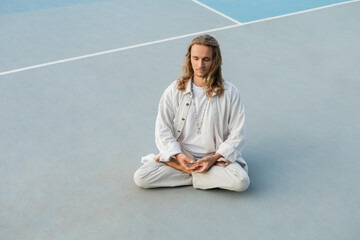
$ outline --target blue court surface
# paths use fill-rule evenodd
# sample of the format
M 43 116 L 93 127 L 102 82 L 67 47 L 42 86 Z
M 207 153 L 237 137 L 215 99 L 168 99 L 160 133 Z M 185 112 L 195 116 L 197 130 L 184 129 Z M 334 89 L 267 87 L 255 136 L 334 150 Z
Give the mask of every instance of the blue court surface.
M 302 11 L 310 10 L 315 8 L 319 8 L 334 4 L 346 2 L 347 1 L 331 0 L 304 0 L 300 1 L 294 0 L 255 0 L 251 1 L 217 0 L 202 0 L 200 2 L 220 12 L 241 22 L 248 22 L 268 18 L 289 14 Z
M 359 56 L 360 50 L 360 1 L 220 1 L 162 0 L 154 1 L 96 0 L 32 1 L 1 1 L 0 12 L 0 240 L 33 239 L 277 239 L 344 239 L 357 240 L 360 236 L 360 175 L 359 147 L 360 126 L 359 96 L 360 82 Z M 250 187 L 246 192 L 238 193 L 217 189 L 204 191 L 186 187 L 146 190 L 138 188 L 133 181 L 133 174 L 138 167 L 142 156 L 157 152 L 154 140 L 154 128 L 159 98 L 165 88 L 179 76 L 187 44 L 196 36 L 205 33 L 212 34 L 220 42 L 223 58 L 223 76 L 239 89 L 246 108 L 247 140 L 243 154 L 249 166 Z

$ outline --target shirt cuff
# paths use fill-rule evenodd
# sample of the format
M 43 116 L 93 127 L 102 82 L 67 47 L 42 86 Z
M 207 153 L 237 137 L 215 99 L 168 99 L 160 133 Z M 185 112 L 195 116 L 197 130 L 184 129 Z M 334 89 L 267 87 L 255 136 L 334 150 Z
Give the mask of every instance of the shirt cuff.
M 159 161 L 163 162 L 167 162 L 171 160 L 169 159 L 179 153 L 182 153 L 180 145 L 177 141 L 176 143 L 175 142 L 171 147 L 171 148 L 166 151 L 160 152 L 161 156 Z
M 219 148 L 216 152 L 223 156 L 225 159 L 231 162 L 237 162 L 235 161 L 239 158 L 241 158 L 241 154 L 235 149 L 228 144 L 229 143 L 223 142 L 225 143 L 220 144 Z

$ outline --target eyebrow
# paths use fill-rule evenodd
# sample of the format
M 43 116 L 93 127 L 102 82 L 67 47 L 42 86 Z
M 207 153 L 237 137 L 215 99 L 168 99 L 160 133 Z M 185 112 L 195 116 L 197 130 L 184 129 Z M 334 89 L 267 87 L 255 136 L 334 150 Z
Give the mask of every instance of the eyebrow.
M 205 56 L 207 57 L 203 57 L 202 59 L 211 59 L 211 57 Z M 199 58 L 201 57 L 194 55 L 196 56 L 190 56 L 193 58 Z

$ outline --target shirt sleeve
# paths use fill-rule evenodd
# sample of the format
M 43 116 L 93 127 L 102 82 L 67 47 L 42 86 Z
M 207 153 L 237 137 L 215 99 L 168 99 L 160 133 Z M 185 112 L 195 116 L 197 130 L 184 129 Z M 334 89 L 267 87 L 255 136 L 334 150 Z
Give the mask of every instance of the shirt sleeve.
M 217 153 L 221 154 L 223 157 L 231 162 L 234 162 L 241 159 L 241 152 L 244 146 L 245 140 L 245 110 L 242 102 L 240 97 L 240 93 L 237 91 L 231 99 L 230 103 L 231 103 L 229 108 L 230 110 L 228 122 L 229 135 L 224 142 L 220 144 Z
M 158 110 L 155 127 L 155 141 L 158 148 L 160 152 L 160 161 L 164 162 L 169 161 L 171 157 L 181 152 L 181 147 L 179 143 L 174 136 L 174 128 L 173 124 L 175 116 L 174 101 L 174 94 L 172 90 L 172 85 L 166 89 L 163 94 L 160 100 Z

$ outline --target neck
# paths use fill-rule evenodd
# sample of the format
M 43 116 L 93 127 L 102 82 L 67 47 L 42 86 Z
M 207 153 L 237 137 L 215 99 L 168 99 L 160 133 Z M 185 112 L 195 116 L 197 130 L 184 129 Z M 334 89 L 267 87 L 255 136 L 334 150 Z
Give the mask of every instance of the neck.
M 201 77 L 194 76 L 193 79 L 194 84 L 199 87 L 204 87 L 208 86 L 206 84 L 206 82 L 204 78 L 199 78 Z

